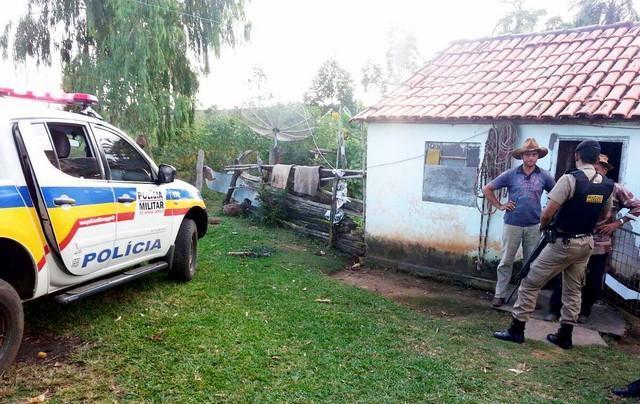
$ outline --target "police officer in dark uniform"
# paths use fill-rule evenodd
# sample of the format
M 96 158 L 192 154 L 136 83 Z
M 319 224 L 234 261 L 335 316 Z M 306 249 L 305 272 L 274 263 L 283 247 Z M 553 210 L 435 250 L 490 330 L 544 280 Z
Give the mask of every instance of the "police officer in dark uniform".
M 546 336 L 549 341 L 565 349 L 572 348 L 572 331 L 577 322 L 581 306 L 581 288 L 584 282 L 586 266 L 593 249 L 593 241 L 592 232 L 599 218 L 611 208 L 614 182 L 597 173 L 593 165 L 597 160 L 600 153 L 600 144 L 592 140 L 585 140 L 577 146 L 575 156 L 577 169 L 562 176 L 548 195 L 549 201 L 541 216 L 541 230 L 550 230 L 551 235 L 547 244 L 532 264 L 530 271 L 518 289 L 518 297 L 513 309 L 511 326 L 506 330 L 493 333 L 495 338 L 523 344 L 525 325 L 535 307 L 539 290 L 550 280 L 562 272 L 563 280 L 561 322 L 559 332 Z

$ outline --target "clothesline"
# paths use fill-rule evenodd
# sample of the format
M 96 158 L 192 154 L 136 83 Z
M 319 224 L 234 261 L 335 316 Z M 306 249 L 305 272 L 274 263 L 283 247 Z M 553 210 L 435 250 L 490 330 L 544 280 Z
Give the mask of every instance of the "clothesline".
M 246 170 L 255 168 L 257 169 L 259 168 L 269 170 L 273 169 L 274 165 L 259 165 L 254 163 L 252 164 L 246 164 L 230 165 L 222 167 L 226 171 L 242 170 Z M 348 175 L 365 175 L 366 173 L 365 171 L 361 170 L 341 169 L 341 171 Z M 320 173 L 333 173 L 335 169 L 324 168 L 320 168 Z M 295 170 L 296 166 L 292 165 L 292 170 Z

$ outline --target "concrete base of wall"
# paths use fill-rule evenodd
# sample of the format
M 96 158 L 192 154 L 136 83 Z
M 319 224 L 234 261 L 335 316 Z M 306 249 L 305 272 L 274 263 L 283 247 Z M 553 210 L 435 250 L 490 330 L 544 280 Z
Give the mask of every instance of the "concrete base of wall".
M 382 257 L 370 255 L 366 257 L 366 263 L 371 266 L 389 268 L 412 274 L 412 275 L 448 282 L 452 281 L 461 283 L 472 287 L 491 292 L 495 291 L 495 282 L 490 280 L 475 277 L 468 275 L 434 268 L 426 266 L 408 263 Z
M 446 274 L 450 274 L 449 279 L 460 276 L 461 280 L 469 277 L 473 279 L 483 279 L 495 283 L 496 275 L 497 260 L 485 262 L 479 269 L 476 265 L 476 259 L 473 255 L 474 247 L 472 241 L 456 247 L 450 244 L 440 248 L 434 246 L 429 240 L 408 240 L 397 238 L 388 238 L 367 236 L 367 252 L 375 257 L 418 267 L 431 268 L 439 270 Z

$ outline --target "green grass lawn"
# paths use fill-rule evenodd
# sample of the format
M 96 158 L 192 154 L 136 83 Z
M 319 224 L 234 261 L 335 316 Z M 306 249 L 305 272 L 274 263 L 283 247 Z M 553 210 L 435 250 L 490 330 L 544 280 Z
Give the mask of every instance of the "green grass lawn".
M 640 376 L 640 361 L 616 348 L 578 348 L 565 352 L 544 343 L 509 344 L 493 339 L 490 332 L 507 324 L 508 316 L 489 310 L 485 304 L 462 304 L 454 299 L 428 298 L 402 305 L 362 289 L 345 285 L 326 275 L 344 267 L 348 259 L 330 252 L 322 257 L 313 254 L 323 246 L 287 231 L 254 227 L 245 219 L 225 218 L 200 243 L 198 272 L 194 280 L 186 284 L 172 283 L 162 273 L 69 306 L 60 306 L 47 299 L 27 304 L 26 319 L 29 334 L 53 338 L 72 337 L 81 342 L 65 361 L 37 360 L 16 365 L 0 383 L 0 397 L 4 401 L 18 401 L 44 394 L 49 402 L 241 402 L 593 402 L 608 401 L 610 387 Z M 240 258 L 227 256 L 227 251 L 261 249 L 274 251 L 268 258 Z M 211 206 L 213 215 L 219 215 L 216 200 Z M 526 370 L 521 375 L 509 370 L 518 368 Z M 330 303 L 316 301 L 329 298 Z

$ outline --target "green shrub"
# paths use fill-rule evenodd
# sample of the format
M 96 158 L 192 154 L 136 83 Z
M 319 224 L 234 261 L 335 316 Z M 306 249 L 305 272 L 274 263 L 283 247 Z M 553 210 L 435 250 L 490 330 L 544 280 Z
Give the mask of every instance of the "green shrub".
M 279 220 L 287 220 L 287 210 L 285 201 L 287 194 L 286 190 L 282 190 L 272 189 L 271 187 L 263 186 L 258 190 L 257 198 L 260 200 L 260 205 L 256 209 L 253 218 L 259 225 L 275 227 L 279 225 Z

